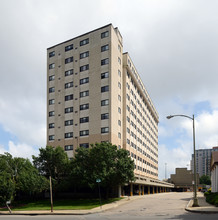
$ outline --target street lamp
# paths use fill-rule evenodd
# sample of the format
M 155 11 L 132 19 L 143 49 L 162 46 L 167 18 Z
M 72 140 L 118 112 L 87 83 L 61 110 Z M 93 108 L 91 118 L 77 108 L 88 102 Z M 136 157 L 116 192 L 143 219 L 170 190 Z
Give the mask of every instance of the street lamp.
M 197 181 L 196 166 L 196 159 L 195 144 L 195 124 L 194 115 L 193 113 L 193 117 L 192 117 L 185 115 L 171 115 L 166 117 L 167 119 L 171 119 L 171 118 L 179 116 L 180 117 L 185 117 L 191 119 L 193 122 L 193 142 L 194 158 L 194 198 L 193 205 L 191 206 L 195 207 L 199 207 L 197 195 Z

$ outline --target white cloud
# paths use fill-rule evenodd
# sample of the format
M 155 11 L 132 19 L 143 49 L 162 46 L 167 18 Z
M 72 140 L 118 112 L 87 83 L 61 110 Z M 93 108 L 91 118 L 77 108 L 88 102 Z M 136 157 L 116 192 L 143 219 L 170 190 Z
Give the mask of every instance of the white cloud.
M 20 143 L 16 144 L 14 142 L 10 141 L 9 142 L 9 148 L 8 152 L 14 156 L 15 157 L 20 157 L 27 158 L 31 159 L 32 157 L 32 155 L 38 155 L 38 149 L 36 149 L 33 147 L 24 143 Z

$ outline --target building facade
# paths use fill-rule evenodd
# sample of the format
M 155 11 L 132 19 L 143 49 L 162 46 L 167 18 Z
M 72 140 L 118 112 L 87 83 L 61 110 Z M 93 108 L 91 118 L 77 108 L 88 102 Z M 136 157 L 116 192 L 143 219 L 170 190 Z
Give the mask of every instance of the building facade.
M 196 171 L 199 175 L 201 177 L 203 175 L 210 176 L 211 174 L 211 156 L 212 152 L 217 151 L 218 151 L 218 147 L 214 147 L 211 149 L 202 149 L 196 150 Z M 191 168 L 192 172 L 194 172 L 194 156 L 192 153 Z
M 170 181 L 171 183 L 175 184 L 175 190 L 178 191 L 193 191 L 193 187 L 194 175 L 191 170 L 187 170 L 187 168 L 176 168 L 176 170 L 175 174 L 171 174 Z M 197 187 L 199 184 L 199 176 L 197 173 Z
M 211 163 L 211 192 L 218 192 L 218 151 L 214 152 L 212 152 Z
M 70 159 L 74 156 L 77 147 L 89 147 L 91 143 L 109 142 L 129 151 L 131 157 L 135 163 L 135 174 L 140 177 L 148 177 L 152 179 L 158 179 L 158 125 L 159 119 L 158 114 L 144 85 L 128 53 L 123 53 L 123 39 L 118 29 L 110 24 L 51 47 L 47 49 L 47 145 L 56 147 L 60 146 L 64 148 Z

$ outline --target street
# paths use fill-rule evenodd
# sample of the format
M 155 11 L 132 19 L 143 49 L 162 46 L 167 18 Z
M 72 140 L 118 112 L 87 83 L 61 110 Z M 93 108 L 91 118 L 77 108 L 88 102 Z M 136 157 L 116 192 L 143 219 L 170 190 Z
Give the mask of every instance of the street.
M 122 220 L 127 219 L 131 220 L 146 219 L 182 219 L 187 220 L 191 219 L 206 220 L 204 219 L 211 220 L 218 219 L 218 214 L 206 214 L 192 213 L 185 211 L 185 207 L 192 196 L 192 193 L 160 193 L 162 194 L 147 195 L 139 199 L 134 200 L 127 203 L 116 208 L 100 213 L 93 214 L 87 215 L 63 215 L 43 216 L 37 215 L 39 216 L 0 216 L 0 220 L 9 220 L 18 219 L 31 220 L 35 219 L 44 220 L 48 220 L 52 219 L 57 220 L 61 219 L 68 220 L 94 220 L 98 219 L 105 220 Z

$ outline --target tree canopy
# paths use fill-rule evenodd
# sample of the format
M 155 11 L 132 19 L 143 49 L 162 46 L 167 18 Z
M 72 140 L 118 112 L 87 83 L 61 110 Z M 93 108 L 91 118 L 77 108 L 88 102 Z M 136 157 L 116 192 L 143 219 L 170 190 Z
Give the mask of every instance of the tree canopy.
M 39 150 L 40 152 L 38 156 L 39 157 L 33 156 L 33 163 L 35 167 L 39 170 L 40 174 L 41 174 L 47 177 L 51 176 L 54 179 L 58 181 L 59 181 L 64 175 L 65 177 L 69 167 L 69 160 L 67 155 L 65 151 L 61 147 L 57 147 L 55 148 L 50 146 L 46 146 L 46 148 L 40 148 Z
M 19 192 L 25 194 L 36 194 L 48 189 L 49 185 L 49 182 L 44 177 L 40 176 L 37 170 L 31 163 L 28 159 L 26 159 L 18 157 L 13 158 L 11 154 L 7 153 L 0 155 L 0 203 L 4 203 L 9 200 L 13 200 L 14 196 Z
M 128 150 L 120 149 L 118 150 L 116 145 L 112 145 L 111 143 L 97 143 L 88 148 L 78 148 L 77 152 L 74 159 L 72 161 L 72 173 L 77 180 L 81 185 L 87 185 L 93 189 L 96 185 L 96 179 L 101 179 L 101 185 L 105 187 L 113 186 L 122 185 L 129 182 L 134 180 L 134 163 L 129 156 Z
M 210 177 L 206 175 L 202 175 L 200 178 L 200 184 L 211 185 L 211 181 Z

